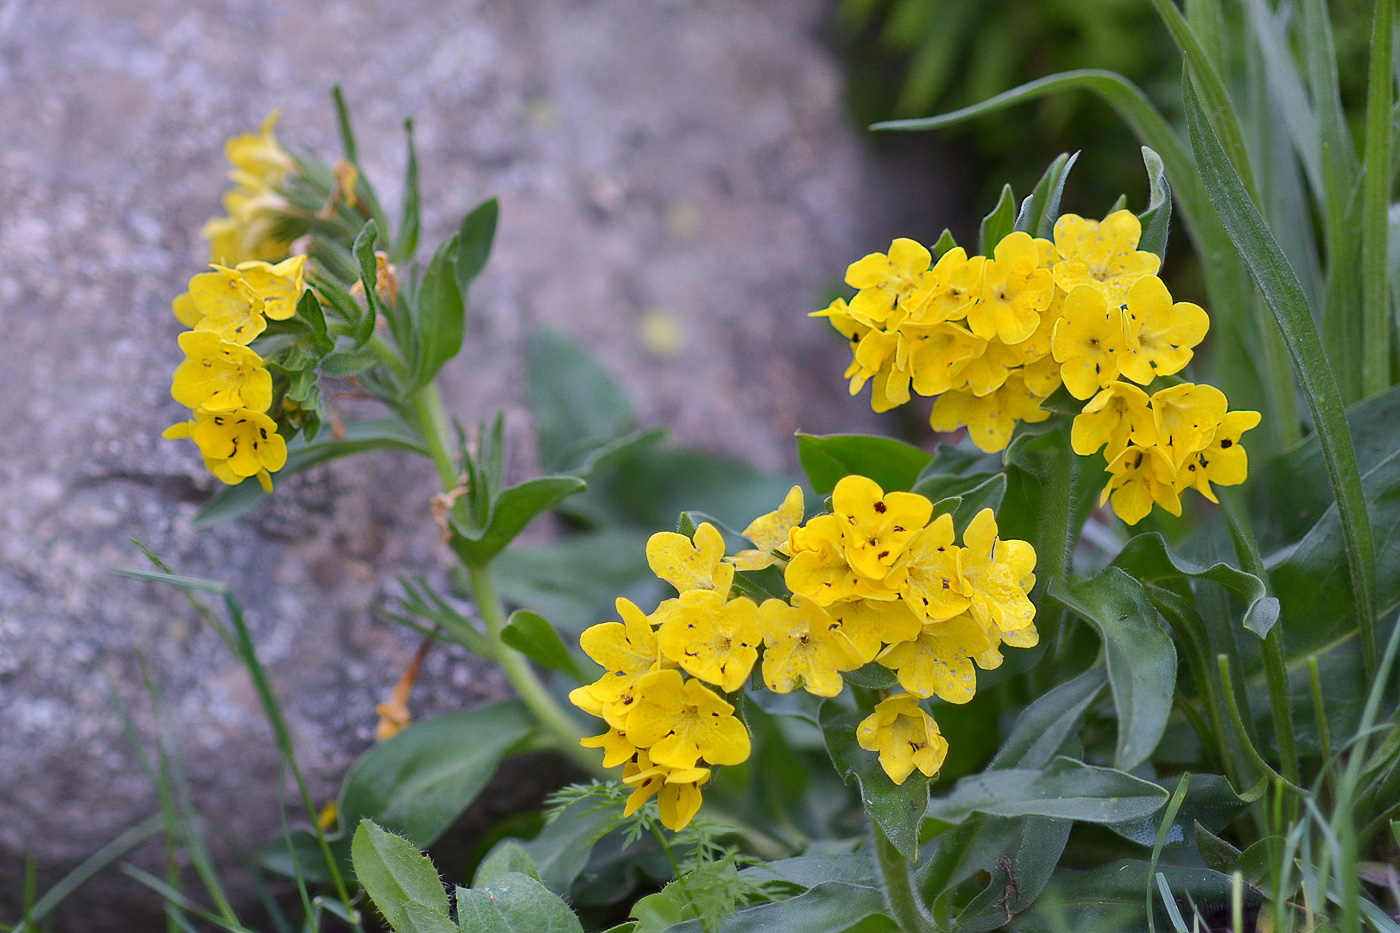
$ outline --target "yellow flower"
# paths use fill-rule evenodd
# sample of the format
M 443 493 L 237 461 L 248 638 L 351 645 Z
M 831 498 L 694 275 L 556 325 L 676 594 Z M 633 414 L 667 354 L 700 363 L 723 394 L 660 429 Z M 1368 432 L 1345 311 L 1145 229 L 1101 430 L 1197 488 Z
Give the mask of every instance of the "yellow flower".
M 904 602 L 921 620 L 938 621 L 950 618 L 964 611 L 969 606 L 968 587 L 961 570 L 961 549 L 954 544 L 954 532 L 951 514 L 944 514 L 920 531 L 909 543 L 896 569 L 902 578 L 901 594 Z
M 842 532 L 845 555 L 851 567 L 863 576 L 874 579 L 883 579 L 898 560 L 904 546 L 912 536 L 929 521 L 933 505 L 926 497 L 906 492 L 892 492 L 886 495 L 879 485 L 867 477 L 850 475 L 841 479 L 832 491 L 832 506 Z
M 1028 595 L 1035 582 L 1034 571 L 1036 556 L 1033 546 L 1027 542 L 1015 539 L 1001 539 L 993 510 L 986 508 L 979 512 L 965 530 L 963 536 L 962 571 L 971 591 L 969 614 L 985 630 L 995 643 L 1002 640 L 1004 633 L 1021 631 L 1033 624 L 1036 610 Z
M 1100 495 L 1099 504 L 1103 505 L 1111 496 L 1114 512 L 1129 525 L 1134 525 L 1148 514 L 1155 502 L 1174 515 L 1180 515 L 1180 501 L 1175 485 L 1177 471 L 1170 459 L 1159 447 L 1147 447 L 1129 446 L 1106 467 L 1112 477 Z
M 800 688 L 817 696 L 834 697 L 842 691 L 844 684 L 839 673 L 855 669 L 862 664 L 856 647 L 837 622 L 818 604 L 804 595 L 794 595 L 792 606 L 777 599 L 766 600 L 759 608 L 766 649 L 763 657 L 762 670 L 765 685 L 774 692 L 784 694 Z
M 291 209 L 286 199 L 272 189 L 258 183 L 253 185 L 240 185 L 223 195 L 223 206 L 228 216 L 209 219 L 200 230 L 201 236 L 210 241 L 210 261 L 230 265 L 250 260 L 277 261 L 285 257 L 290 249 L 291 241 L 280 229 Z
M 580 746 L 587 748 L 598 748 L 604 751 L 603 767 L 608 768 L 616 767 L 634 759 L 637 751 L 623 732 L 611 727 L 599 736 L 586 737 L 580 740 Z
M 899 238 L 892 242 L 888 254 L 871 253 L 847 267 L 846 283 L 860 291 L 849 303 L 849 312 L 856 319 L 872 326 L 896 325 L 907 315 L 918 310 L 928 298 L 933 282 L 930 274 L 931 254 L 925 247 L 911 239 Z
M 636 684 L 644 676 L 659 667 L 660 651 L 651 620 L 631 601 L 619 597 L 614 605 L 622 621 L 605 622 L 586 629 L 580 636 L 580 646 L 589 657 L 605 669 L 604 675 L 596 682 L 577 688 L 569 694 L 571 702 L 590 713 L 604 718 L 613 729 L 624 729 L 627 716 L 634 701 Z
M 264 120 L 258 134 L 245 134 L 232 137 L 225 142 L 225 154 L 230 163 L 240 172 L 265 185 L 276 186 L 294 166 L 293 160 L 280 146 L 273 132 L 281 110 L 274 110 Z
M 835 603 L 827 608 L 827 612 L 835 621 L 840 632 L 848 638 L 855 649 L 858 666 L 873 661 L 885 645 L 910 640 L 917 637 L 922 625 L 921 620 L 900 600 L 860 599 Z
M 786 585 L 794 594 L 803 594 L 822 606 L 841 600 L 862 597 L 894 599 L 898 596 L 897 586 L 888 586 L 883 578 L 874 580 L 861 576 L 849 563 L 846 557 L 840 519 L 836 515 L 824 514 L 811 519 L 804 525 L 791 530 L 789 548 L 790 560 L 784 574 Z
M 624 767 L 623 783 L 634 788 L 624 808 L 624 816 L 630 816 L 653 796 L 657 796 L 661 821 L 669 830 L 678 831 L 686 826 L 698 811 L 702 802 L 700 787 L 707 783 L 711 775 L 710 769 L 701 767 L 678 769 L 670 768 L 653 763 L 645 750 L 638 750 L 633 760 L 628 761 Z
M 1157 376 L 1172 375 L 1183 369 L 1193 356 L 1193 350 L 1203 339 L 1209 328 L 1209 317 L 1203 309 L 1190 302 L 1174 302 L 1166 287 L 1156 275 L 1148 275 L 1137 280 L 1128 292 L 1126 310 L 1131 341 L 1127 349 L 1118 359 L 1118 366 L 1124 376 L 1146 386 Z
M 1055 359 L 1062 364 L 1061 373 L 1065 386 L 1075 398 L 1086 399 L 1116 379 L 1119 371 L 1117 361 L 1127 345 L 1124 314 L 1120 306 L 1108 304 L 1100 291 L 1087 285 L 1077 285 L 1067 296 L 1063 315 L 1054 328 L 1052 350 Z
M 916 698 L 907 694 L 895 694 L 881 701 L 872 713 L 857 726 L 857 742 L 863 750 L 878 752 L 881 767 L 895 784 L 902 784 L 916 768 L 925 776 L 934 777 L 945 760 L 948 746 L 933 718 L 922 708 Z
M 189 291 L 186 291 L 172 300 L 172 311 L 174 315 L 181 323 L 190 328 L 195 328 L 203 316 Z
M 987 395 L 1001 388 L 1010 374 L 1021 365 L 1025 357 L 1023 345 L 1008 345 L 994 338 L 986 343 L 982 353 L 970 359 L 959 369 L 958 376 L 961 383 L 959 388 L 979 397 Z
M 750 757 L 750 738 L 743 724 L 733 716 L 734 707 L 696 680 L 684 680 L 679 671 L 668 669 L 645 674 L 637 683 L 635 702 L 627 718 L 625 735 L 636 747 L 646 749 L 653 763 L 670 768 L 691 769 L 701 757 L 712 765 L 737 765 Z
M 725 547 L 723 537 L 714 526 L 707 522 L 697 527 L 692 539 L 675 532 L 658 532 L 649 538 L 646 548 L 648 564 L 657 577 L 671 584 L 681 593 L 693 590 L 714 590 L 722 596 L 728 595 L 733 579 L 734 567 L 724 561 Z
M 1157 445 L 1168 458 L 1175 474 L 1192 454 L 1205 448 L 1210 442 L 1226 413 L 1228 403 L 1224 394 L 1212 386 L 1184 383 L 1154 393 L 1151 402 L 1157 433 Z
M 914 391 L 923 396 L 934 396 L 961 386 L 964 381 L 960 377 L 965 365 L 983 354 L 988 343 L 957 324 L 944 323 L 931 328 L 925 333 L 918 333 L 908 341 L 908 363 Z
M 719 593 L 708 590 L 691 590 L 683 594 L 667 611 L 657 633 L 658 643 L 664 655 L 694 677 L 718 686 L 726 693 L 732 693 L 745 683 L 757 658 L 757 647 L 762 638 L 756 604 L 750 599 L 742 598 L 726 601 Z
M 976 678 L 972 657 L 983 653 L 993 646 L 984 627 L 970 616 L 963 614 L 947 620 L 924 624 L 917 639 L 893 645 L 885 650 L 877 659 L 881 665 L 896 671 L 901 688 L 921 698 L 937 696 L 947 702 L 958 704 L 969 702 L 975 694 Z
M 982 290 L 978 299 L 966 311 L 967 324 L 974 334 L 984 339 L 998 338 L 1005 344 L 1017 344 L 1029 338 L 1040 324 L 1041 315 L 1049 306 L 1054 288 L 1053 278 L 1049 270 L 1040 267 L 1040 249 L 1035 240 L 1026 233 L 1017 231 L 1003 238 L 995 247 L 993 260 L 986 262 Z
M 215 264 L 212 271 L 195 275 L 189 283 L 189 293 L 193 303 L 200 316 L 196 328 L 216 334 L 229 342 L 246 346 L 266 329 L 263 300 L 245 280 L 238 270 Z
M 956 390 L 939 395 L 930 413 L 930 426 L 937 431 L 950 432 L 963 425 L 967 425 L 969 438 L 982 450 L 989 453 L 1003 450 L 1009 441 L 1017 421 L 1035 423 L 1048 419 L 1051 413 L 1040 408 L 1040 398 L 1031 393 L 1021 372 L 1011 372 L 1000 388 L 980 398 L 969 392 Z
M 1081 456 L 1091 455 L 1106 445 L 1105 458 L 1112 462 L 1130 443 L 1145 447 L 1155 446 L 1157 439 L 1156 422 L 1146 393 L 1129 383 L 1115 381 L 1095 395 L 1074 419 L 1071 434 L 1071 446 L 1075 453 Z
M 1062 385 L 1061 372 L 1061 365 L 1048 353 L 1024 364 L 1021 370 L 1021 375 L 1030 394 L 1038 400 L 1046 398 Z
M 1211 487 L 1212 483 L 1225 486 L 1242 484 L 1247 477 L 1248 463 L 1246 451 L 1239 443 L 1242 434 L 1258 425 L 1261 419 L 1260 414 L 1254 411 L 1236 411 L 1225 414 L 1208 447 L 1188 458 L 1179 472 L 1176 484 L 1176 489 L 1194 488 L 1212 502 L 1218 501 Z
M 793 485 L 778 509 L 754 519 L 743 531 L 743 536 L 755 545 L 757 549 L 741 551 L 731 558 L 731 562 L 737 570 L 746 571 L 760 570 L 772 565 L 779 559 L 778 552 L 785 552 L 788 547 L 791 529 L 801 524 L 804 513 L 804 502 L 801 487 Z
M 1157 273 L 1161 260 L 1153 253 L 1137 250 L 1142 228 L 1136 216 L 1127 210 L 1119 210 L 1099 222 L 1068 214 L 1059 217 L 1054 229 L 1054 242 L 1059 258 L 1052 268 L 1055 283 L 1066 293 L 1081 285 L 1091 285 L 1102 294 L 1109 305 L 1117 307 L 1125 301 L 1130 287 L 1142 276 Z
M 234 485 L 249 477 L 256 477 L 266 491 L 271 491 L 270 473 L 281 469 L 287 458 L 286 441 L 277 433 L 275 422 L 264 413 L 247 409 L 234 409 L 226 412 L 195 411 L 195 420 L 174 425 L 162 434 L 168 438 L 192 438 L 198 446 L 210 471 L 224 483 Z
M 189 408 L 211 411 L 225 411 L 241 408 L 265 411 L 270 407 L 272 398 L 271 376 L 258 354 L 248 348 L 225 340 L 216 334 L 203 331 L 188 331 L 179 336 L 178 341 L 187 358 L 175 370 L 172 389 L 174 399 Z
M 274 265 L 266 262 L 252 261 L 239 263 L 235 268 L 242 279 L 263 301 L 263 314 L 271 320 L 284 320 L 293 317 L 298 302 L 305 290 L 304 270 L 306 255 L 296 255 Z
M 914 323 L 927 324 L 964 319 L 982 291 L 988 260 L 981 255 L 968 257 L 962 247 L 956 247 L 945 253 L 933 270 L 935 286 L 931 296 L 915 319 Z

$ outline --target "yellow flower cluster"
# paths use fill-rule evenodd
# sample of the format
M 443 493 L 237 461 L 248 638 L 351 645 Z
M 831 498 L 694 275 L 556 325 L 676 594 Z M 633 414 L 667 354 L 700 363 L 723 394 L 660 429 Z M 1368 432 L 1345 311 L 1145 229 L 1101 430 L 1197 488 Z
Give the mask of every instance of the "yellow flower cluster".
M 228 216 L 210 219 L 202 228 L 201 235 L 210 241 L 210 262 L 231 265 L 253 260 L 274 262 L 287 257 L 291 243 L 279 234 L 279 223 L 290 207 L 278 190 L 280 184 L 294 167 L 294 162 L 278 143 L 273 131 L 280 112 L 274 111 L 264 120 L 259 133 L 236 136 L 226 142 L 225 153 L 233 168 L 229 176 L 236 186 L 223 196 L 223 205 Z
M 800 689 L 833 698 L 846 686 L 841 675 L 875 661 L 894 672 L 903 691 L 885 698 L 857 730 L 861 747 L 876 752 L 888 777 L 900 784 L 916 769 L 930 777 L 941 767 L 947 748 L 935 722 L 918 703 L 929 696 L 964 704 L 976 691 L 974 664 L 988 670 L 1001 664 L 1000 646 L 1031 647 L 1038 641 L 1029 593 L 1034 584 L 1035 551 L 1024 541 L 1001 540 L 990 508 L 976 516 L 957 545 L 950 515 L 933 518 L 930 499 L 908 492 L 885 493 L 872 479 L 848 475 L 833 489 L 832 511 L 804 522 L 802 490 L 794 487 L 778 510 L 755 520 L 743 533 L 756 547 L 726 558 L 723 537 L 711 524 L 701 524 L 692 538 L 670 532 L 653 535 L 646 551 L 651 568 L 679 592 L 649 615 L 625 599 L 616 603 L 621 619 L 585 630 L 580 645 L 607 673 L 570 694 L 575 705 L 606 720 L 608 731 L 583 743 L 604 750 L 606 766 L 624 765 L 624 782 L 635 787 L 627 813 L 657 794 L 664 824 L 678 830 L 694 816 L 712 765 L 737 764 L 750 755 L 749 735 L 724 696 L 742 689 L 757 664 L 766 688 L 780 694 Z M 735 570 L 755 570 L 781 563 L 790 599 L 768 598 L 761 604 L 731 593 Z
M 1215 502 L 1211 486 L 1243 482 L 1248 464 L 1238 438 L 1260 421 L 1257 412 L 1226 412 L 1225 396 L 1209 386 L 1172 385 L 1150 396 L 1138 388 L 1182 371 L 1209 329 L 1209 315 L 1194 303 L 1174 301 L 1158 273 L 1160 257 L 1138 249 L 1142 227 L 1134 214 L 1120 209 L 1099 223 L 1069 213 L 1058 218 L 1051 241 L 1016 232 L 1000 240 L 991 257 L 971 256 L 954 247 L 933 263 L 930 251 L 910 239 L 895 239 L 888 254 L 870 254 L 847 268 L 846 283 L 859 290 L 849 302 L 838 299 L 819 313 L 852 342 L 853 361 L 846 372 L 852 395 L 871 382 L 873 409 L 884 411 L 909 401 L 910 392 L 935 397 L 929 424 L 941 432 L 966 426 L 971 440 L 987 453 L 1005 448 L 1018 421 L 1039 422 L 1051 416 L 1040 404 L 1062 384 L 1073 398 L 1088 401 L 1073 428 L 1075 453 L 1088 456 L 1104 446 L 1111 478 L 1102 495 L 1125 521 L 1136 524 L 1156 503 L 1179 515 L 1179 493 L 1191 486 Z
M 179 336 L 179 344 L 186 357 L 173 374 L 172 397 L 192 410 L 192 418 L 164 431 L 166 438 L 190 438 L 197 444 L 209 470 L 220 480 L 232 486 L 254 475 L 265 490 L 271 491 L 270 473 L 281 469 L 288 455 L 285 442 L 267 411 L 272 403 L 272 378 L 259 354 L 248 345 L 268 327 L 266 321 L 290 319 L 305 288 L 304 271 L 306 257 L 298 255 L 274 265 L 260 261 L 246 261 L 233 268 L 217 265 L 191 279 L 188 291 L 173 300 L 174 316 L 191 329 Z

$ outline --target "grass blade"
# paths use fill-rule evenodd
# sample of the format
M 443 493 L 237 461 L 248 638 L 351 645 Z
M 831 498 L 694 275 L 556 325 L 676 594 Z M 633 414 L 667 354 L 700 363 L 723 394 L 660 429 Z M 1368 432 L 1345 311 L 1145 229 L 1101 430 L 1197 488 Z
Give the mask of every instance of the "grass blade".
M 1366 118 L 1365 158 L 1363 181 L 1363 218 L 1361 256 L 1363 297 L 1362 362 L 1363 396 L 1375 395 L 1390 386 L 1390 312 L 1388 270 L 1388 211 L 1392 183 L 1390 121 L 1394 79 L 1392 75 L 1394 0 L 1376 0 L 1371 41 L 1371 56 Z
M 1352 440 L 1346 423 L 1341 397 L 1301 286 L 1227 157 L 1188 79 L 1183 86 L 1189 132 L 1205 186 L 1224 225 L 1274 315 L 1313 417 L 1342 524 L 1366 672 L 1373 677 L 1378 660 L 1373 594 L 1375 574 L 1374 547 Z

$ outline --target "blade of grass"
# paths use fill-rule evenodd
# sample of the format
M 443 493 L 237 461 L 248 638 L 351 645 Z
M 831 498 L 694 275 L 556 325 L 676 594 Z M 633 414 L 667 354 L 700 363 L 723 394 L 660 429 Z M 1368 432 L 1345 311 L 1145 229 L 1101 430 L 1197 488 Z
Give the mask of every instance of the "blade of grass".
M 1212 202 L 1270 308 L 1286 346 L 1313 417 L 1336 501 L 1343 533 L 1367 677 L 1374 676 L 1378 660 L 1374 596 L 1375 562 L 1373 541 L 1353 445 L 1345 418 L 1341 397 L 1300 285 L 1241 180 L 1233 170 L 1188 79 L 1183 86 L 1190 135 L 1205 187 L 1214 195 Z
M 1362 379 L 1363 396 L 1380 393 L 1390 385 L 1390 301 L 1388 267 L 1388 216 L 1392 180 L 1390 122 L 1394 79 L 1392 73 L 1394 0 L 1376 0 L 1371 39 L 1371 56 L 1366 117 L 1365 157 L 1363 181 L 1362 270 L 1363 296 Z

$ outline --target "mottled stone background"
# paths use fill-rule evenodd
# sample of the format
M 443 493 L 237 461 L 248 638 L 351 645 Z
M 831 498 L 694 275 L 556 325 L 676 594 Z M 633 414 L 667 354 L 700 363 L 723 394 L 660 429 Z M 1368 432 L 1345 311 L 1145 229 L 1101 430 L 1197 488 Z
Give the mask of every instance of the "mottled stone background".
M 668 424 L 683 441 L 750 456 L 769 468 L 794 464 L 790 433 L 870 426 L 868 409 L 844 396 L 840 342 L 802 317 L 849 260 L 903 232 L 936 236 L 943 188 L 926 165 L 871 151 L 842 115 L 840 71 L 822 36 L 831 8 L 818 0 L 399 0 L 198 0 L 0 0 L 0 524 L 0 921 L 14 921 L 25 857 L 35 857 L 43 886 L 158 805 L 122 731 L 118 699 L 148 742 L 156 724 L 138 672 L 144 655 L 181 743 L 199 804 L 223 833 L 254 843 L 277 828 L 277 756 L 247 677 L 173 593 L 110 574 L 143 561 L 128 539 L 139 538 L 187 573 L 226 579 L 243 600 L 319 797 L 327 796 L 373 732 L 374 711 L 411 656 L 415 640 L 373 614 L 400 571 L 442 572 L 448 561 L 426 516 L 434 481 L 428 464 L 385 453 L 336 464 L 284 485 L 273 507 L 240 524 L 195 534 L 188 521 L 213 486 L 188 445 L 161 441 L 159 431 L 184 415 L 166 390 L 179 356 L 169 302 L 206 258 L 197 231 L 225 188 L 222 140 L 282 106 L 281 136 L 334 155 L 330 86 L 341 82 L 358 118 L 362 155 L 389 204 L 397 203 L 404 116 L 415 116 L 426 192 L 425 240 L 436 243 L 480 197 L 499 195 L 503 212 L 495 256 L 473 294 L 467 349 L 445 374 L 449 407 L 469 421 L 504 407 L 517 450 L 529 449 L 522 343 L 533 326 L 555 325 L 585 342 L 620 376 L 649 423 Z M 414 700 L 419 716 L 502 695 L 504 680 L 463 655 L 435 651 Z M 63 930 L 153 929 L 152 896 L 110 872 L 60 922 Z M 681 352 L 660 356 L 639 334 L 646 316 L 678 327 Z

